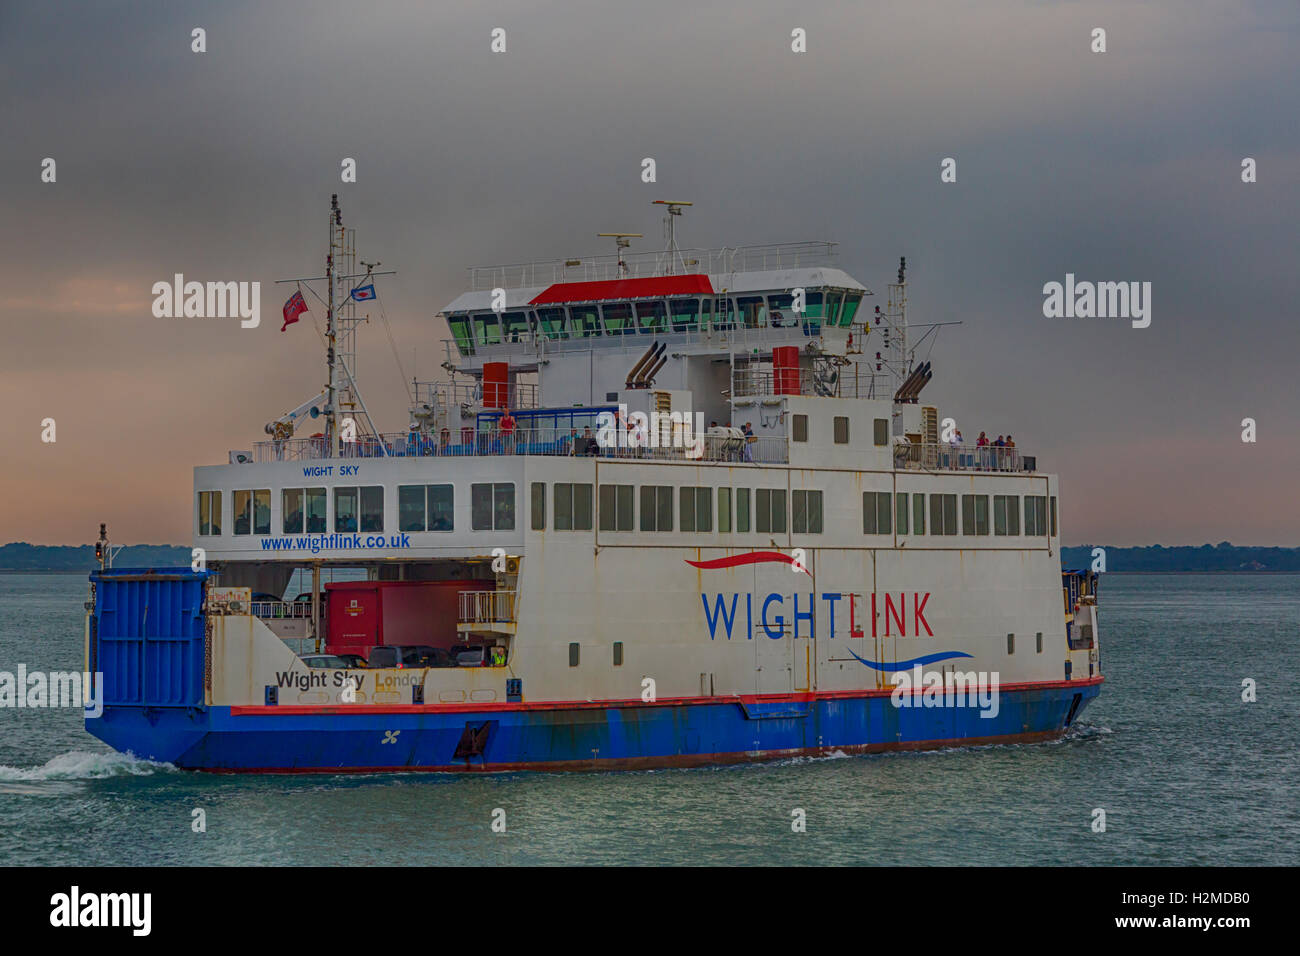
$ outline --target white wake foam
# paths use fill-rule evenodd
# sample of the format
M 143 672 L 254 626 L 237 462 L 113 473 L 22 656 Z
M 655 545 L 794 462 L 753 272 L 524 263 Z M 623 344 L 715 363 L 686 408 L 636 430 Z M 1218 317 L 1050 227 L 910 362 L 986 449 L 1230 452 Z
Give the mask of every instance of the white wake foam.
M 41 767 L 14 767 L 0 764 L 0 782 L 103 779 L 118 776 L 144 776 L 159 772 L 168 772 L 177 770 L 172 764 L 154 762 L 119 753 L 95 753 L 83 751 L 73 751 L 53 757 Z

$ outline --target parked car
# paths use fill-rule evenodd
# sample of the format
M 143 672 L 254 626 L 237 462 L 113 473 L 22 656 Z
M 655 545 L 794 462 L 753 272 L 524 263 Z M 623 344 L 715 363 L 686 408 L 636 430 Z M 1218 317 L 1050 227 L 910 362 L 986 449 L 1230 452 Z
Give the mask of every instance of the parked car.
M 368 660 L 368 666 L 372 668 L 415 668 L 456 666 L 450 662 L 448 652 L 444 649 L 423 645 L 380 645 L 371 649 Z
M 357 666 L 347 659 L 356 656 L 354 655 L 311 654 L 303 656 L 301 659 L 304 665 L 310 668 L 335 669 L 349 669 Z
M 464 667 L 482 667 L 485 662 L 483 645 L 458 644 L 451 647 L 451 655 L 455 662 L 455 666 Z
M 362 655 L 348 653 L 333 655 L 347 662 L 346 666 L 351 669 L 361 669 L 367 667 L 367 661 Z

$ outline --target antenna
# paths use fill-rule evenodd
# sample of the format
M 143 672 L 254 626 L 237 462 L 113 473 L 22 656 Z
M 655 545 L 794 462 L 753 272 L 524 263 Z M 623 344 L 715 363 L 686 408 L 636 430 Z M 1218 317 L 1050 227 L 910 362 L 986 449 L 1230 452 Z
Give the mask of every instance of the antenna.
M 675 229 L 673 217 L 682 216 L 682 207 L 692 206 L 694 202 L 684 201 L 677 201 L 655 200 L 653 204 L 666 206 L 666 212 L 664 221 L 667 261 L 667 266 L 665 274 L 671 275 L 675 273 L 676 264 L 682 260 L 675 241 Z M 685 273 L 685 265 L 682 261 L 682 272 Z
M 618 272 L 620 276 L 627 274 L 627 266 L 622 252 L 630 247 L 630 238 L 643 238 L 642 234 L 622 233 L 597 233 L 598 237 L 605 238 L 615 238 L 616 252 L 618 263 Z

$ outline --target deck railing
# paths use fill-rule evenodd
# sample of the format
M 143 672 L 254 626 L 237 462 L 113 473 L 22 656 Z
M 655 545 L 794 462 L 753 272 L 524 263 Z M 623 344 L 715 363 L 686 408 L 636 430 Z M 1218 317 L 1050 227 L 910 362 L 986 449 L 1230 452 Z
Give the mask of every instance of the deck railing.
M 1036 472 L 1036 458 L 1023 456 L 1018 448 L 1011 447 L 977 446 L 972 443 L 941 443 L 895 444 L 895 466 L 900 470 L 923 470 L 1004 473 Z
M 548 427 L 477 433 L 468 426 L 454 435 L 449 429 L 436 437 L 414 432 L 388 433 L 340 445 L 340 458 L 423 458 L 528 455 L 558 457 L 590 457 L 662 460 L 782 463 L 789 460 L 786 438 L 766 436 L 745 443 L 705 434 L 700 443 L 701 454 L 696 456 L 690 447 L 590 446 L 581 431 Z M 254 461 L 261 462 L 315 460 L 329 458 L 328 447 L 323 439 L 289 439 L 253 443 Z
M 463 624 L 481 624 L 516 623 L 516 608 L 518 592 L 514 590 L 477 590 L 459 592 L 459 622 Z

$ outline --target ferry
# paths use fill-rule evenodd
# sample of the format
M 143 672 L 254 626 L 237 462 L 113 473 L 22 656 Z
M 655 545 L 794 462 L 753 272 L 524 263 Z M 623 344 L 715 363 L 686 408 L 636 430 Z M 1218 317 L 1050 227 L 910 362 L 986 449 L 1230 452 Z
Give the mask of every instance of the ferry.
M 325 275 L 294 280 L 285 326 L 301 315 L 294 298 L 323 281 L 324 389 L 265 425 L 266 437 L 193 471 L 193 564 L 178 568 L 118 568 L 102 525 L 85 624 L 86 669 L 99 683 L 103 715 L 85 720 L 87 731 L 121 752 L 205 772 L 472 772 L 645 769 L 1054 740 L 1067 732 L 1101 687 L 1096 573 L 1061 569 L 1057 478 L 1017 444 L 973 443 L 975 416 L 926 404 L 920 396 L 939 368 L 918 355 L 944 323 L 908 328 L 906 260 L 878 306 L 871 290 L 838 267 L 835 243 L 802 242 L 702 250 L 678 247 L 675 228 L 691 203 L 664 200 L 663 251 L 632 253 L 633 233 L 611 233 L 613 254 L 470 269 L 468 289 L 438 313 L 450 330 L 438 381 L 411 381 L 407 428 L 389 433 L 374 427 L 356 380 L 357 327 L 383 313 L 375 262 L 358 270 L 353 234 L 333 197 Z

